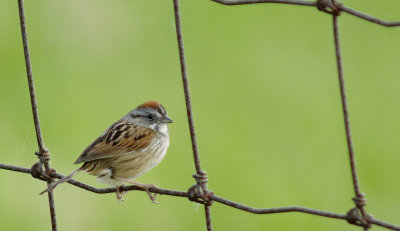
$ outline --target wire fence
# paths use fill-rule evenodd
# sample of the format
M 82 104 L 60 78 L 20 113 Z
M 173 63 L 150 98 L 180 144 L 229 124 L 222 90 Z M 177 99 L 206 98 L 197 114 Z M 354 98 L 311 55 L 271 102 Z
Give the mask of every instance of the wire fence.
M 346 7 L 341 3 L 335 0 L 319 0 L 315 2 L 295 0 L 239 0 L 235 1 L 215 0 L 210 1 L 225 5 L 238 5 L 264 3 L 286 4 L 315 7 L 319 10 L 332 15 L 334 41 L 342 107 L 353 184 L 355 194 L 353 198 L 354 206 L 346 214 L 342 214 L 299 206 L 271 208 L 254 208 L 217 196 L 207 188 L 208 177 L 201 167 L 195 130 L 184 50 L 179 4 L 179 0 L 173 0 L 177 39 L 179 51 L 180 63 L 187 115 L 189 125 L 194 161 L 196 172 L 193 176 L 196 182 L 187 192 L 157 188 L 153 187 L 149 190 L 154 193 L 187 198 L 191 201 L 204 205 L 207 231 L 212 231 L 211 205 L 216 202 L 254 214 L 266 214 L 296 212 L 305 213 L 335 219 L 345 220 L 350 224 L 358 226 L 367 231 L 373 224 L 392 230 L 400 230 L 400 226 L 382 221 L 374 218 L 368 214 L 365 208 L 366 202 L 366 197 L 361 191 L 358 179 L 349 118 L 349 111 L 347 103 L 344 74 L 342 66 L 339 31 L 338 18 L 342 12 L 346 13 L 367 21 L 388 27 L 400 26 L 400 21 L 388 22 Z M 39 160 L 31 168 L 27 168 L 0 163 L 0 168 L 13 171 L 30 174 L 35 178 L 47 182 L 48 186 L 56 178 L 65 177 L 50 167 L 50 154 L 43 141 L 39 120 L 29 48 L 23 0 L 18 0 L 19 14 L 26 68 L 32 109 L 37 141 L 39 150 L 36 154 Z M 116 192 L 116 188 L 97 188 L 72 179 L 67 182 L 88 191 L 101 194 Z M 48 196 L 51 222 L 53 231 L 57 231 L 57 223 L 53 191 L 49 191 Z M 134 185 L 121 187 L 121 191 L 144 190 Z

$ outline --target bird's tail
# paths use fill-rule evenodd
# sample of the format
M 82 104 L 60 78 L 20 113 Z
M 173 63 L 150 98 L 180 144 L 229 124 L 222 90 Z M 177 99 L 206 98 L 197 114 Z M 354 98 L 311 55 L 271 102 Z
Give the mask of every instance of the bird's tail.
M 53 183 L 48 186 L 48 188 L 41 192 L 39 195 L 41 195 L 46 192 L 48 192 L 52 190 L 60 184 L 70 180 L 74 175 L 83 170 L 80 168 L 79 168 L 75 170 L 68 175 Z

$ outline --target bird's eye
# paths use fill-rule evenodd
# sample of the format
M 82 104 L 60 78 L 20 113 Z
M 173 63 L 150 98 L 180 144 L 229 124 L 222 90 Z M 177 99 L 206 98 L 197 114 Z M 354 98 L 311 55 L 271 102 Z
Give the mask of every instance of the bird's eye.
M 147 117 L 150 121 L 151 120 L 153 119 L 153 115 L 151 114 L 147 114 L 146 118 Z

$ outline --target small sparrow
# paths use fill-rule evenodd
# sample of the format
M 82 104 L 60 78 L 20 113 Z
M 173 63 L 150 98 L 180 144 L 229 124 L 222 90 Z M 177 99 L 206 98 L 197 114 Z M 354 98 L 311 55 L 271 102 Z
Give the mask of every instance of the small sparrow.
M 130 183 L 142 188 L 147 192 L 151 200 L 155 203 L 155 199 L 148 189 L 156 186 L 153 184 L 145 184 L 139 183 L 133 180 L 154 167 L 163 159 L 167 151 L 169 144 L 169 136 L 167 124 L 174 121 L 169 118 L 165 109 L 161 104 L 155 101 L 149 101 L 140 105 L 135 109 L 131 111 L 107 129 L 93 142 L 85 149 L 75 162 L 75 164 L 83 163 L 82 166 L 67 176 L 52 184 L 44 191 L 41 194 L 54 189 L 59 184 L 67 181 L 80 171 L 84 171 L 97 177 L 99 182 L 106 183 L 112 186 L 116 186 L 116 196 L 121 202 L 123 193 L 119 189 L 126 183 Z

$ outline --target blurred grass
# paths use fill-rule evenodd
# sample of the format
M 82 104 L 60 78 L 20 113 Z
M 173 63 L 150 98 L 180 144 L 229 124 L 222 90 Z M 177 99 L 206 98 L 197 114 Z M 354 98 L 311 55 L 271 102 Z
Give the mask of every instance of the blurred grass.
M 353 194 L 341 110 L 332 35 L 331 17 L 309 7 L 266 4 L 229 7 L 206 1 L 181 0 L 185 47 L 202 164 L 210 179 L 209 186 L 216 194 L 256 207 L 269 207 L 299 205 L 344 213 L 351 207 Z M 156 168 L 137 180 L 170 189 L 187 190 L 194 182 L 191 176 L 194 172 L 175 37 L 172 1 L 149 0 L 83 1 L 49 1 L 25 2 L 28 31 L 41 122 L 45 142 L 52 155 L 52 165 L 61 173 L 67 173 L 76 168 L 72 163 L 86 146 L 110 124 L 143 101 L 153 98 L 162 102 L 175 122 L 170 127 L 171 145 L 165 160 Z M 400 109 L 399 28 L 384 28 L 344 14 L 339 18 L 345 74 L 361 188 L 370 202 L 367 208 L 375 217 L 399 224 L 399 149 Z M 117 203 L 114 195 L 97 195 L 64 184 L 55 191 L 59 230 L 205 230 L 203 208 L 182 198 L 158 196 L 159 205 L 152 205 L 144 193 L 128 192 L 125 203 Z M 37 160 L 33 153 L 37 149 L 31 115 L 18 18 L 17 3 L 12 1 L 0 1 L 0 118 L 1 162 L 29 167 Z M 47 197 L 36 195 L 45 187 L 44 183 L 32 180 L 29 176 L 1 170 L 0 179 L 0 230 L 50 230 Z M 301 214 L 252 215 L 217 204 L 212 209 L 215 230 L 360 230 L 343 222 Z M 399 20 L 400 3 L 396 1 L 347 0 L 346 5 L 388 20 Z M 101 187 L 93 177 L 81 173 L 76 179 Z

